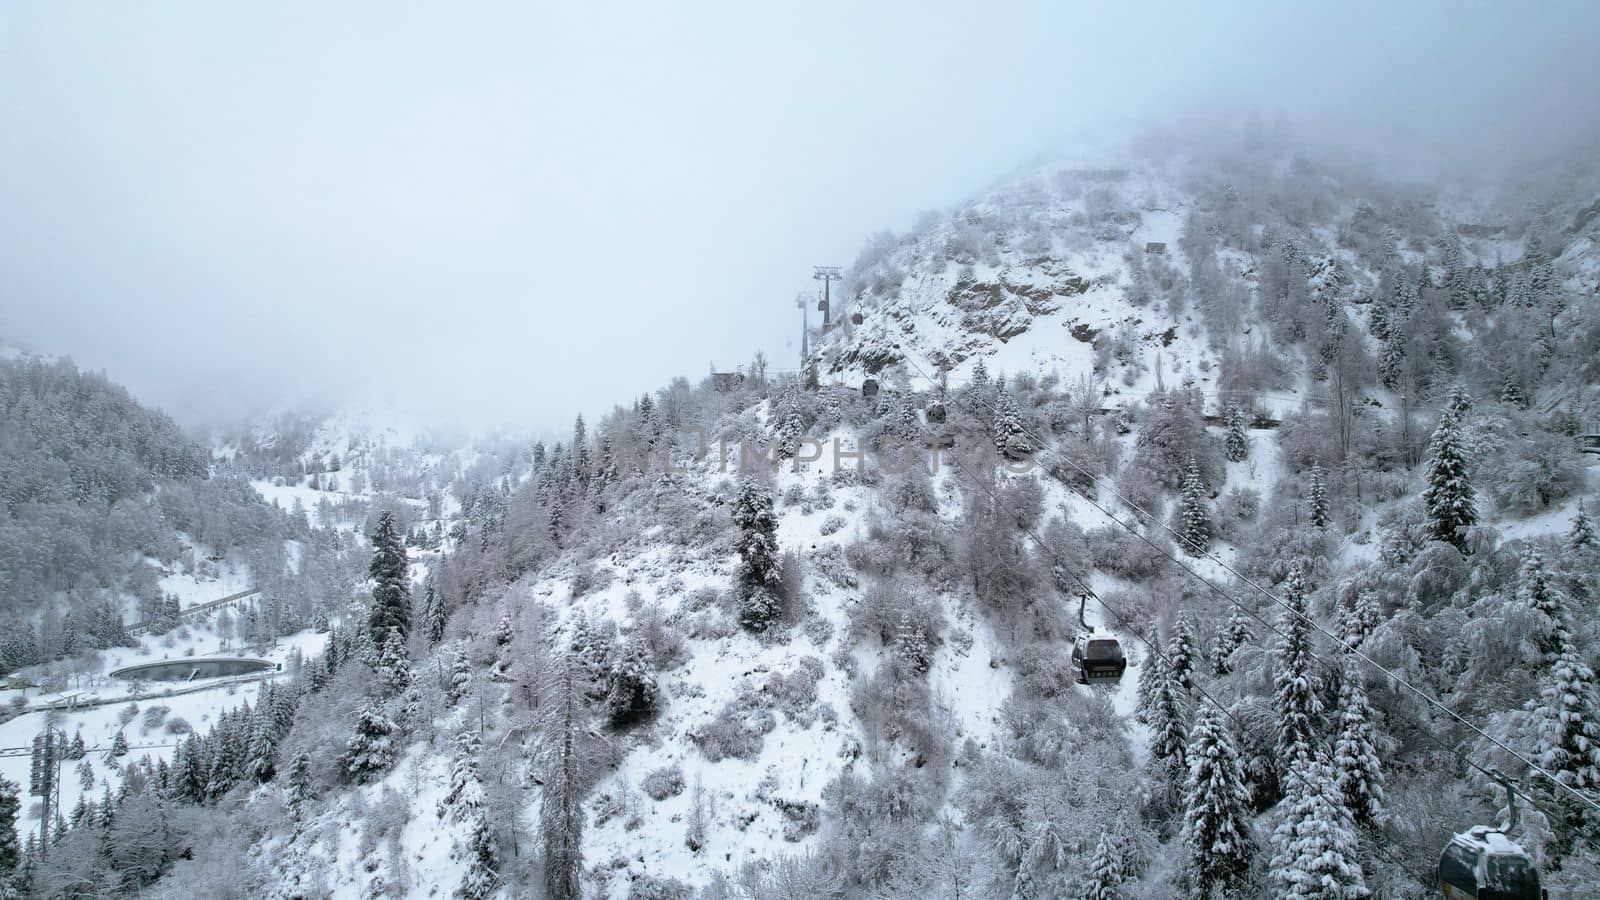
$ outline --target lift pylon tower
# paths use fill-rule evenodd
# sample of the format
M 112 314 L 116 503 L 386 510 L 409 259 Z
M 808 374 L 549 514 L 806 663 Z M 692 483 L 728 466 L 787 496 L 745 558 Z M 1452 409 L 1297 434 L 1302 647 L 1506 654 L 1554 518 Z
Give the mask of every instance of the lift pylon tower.
M 824 315 L 823 328 L 825 332 L 831 326 L 831 282 L 843 279 L 838 266 L 814 266 L 814 280 L 822 281 L 824 289 L 824 297 L 819 306 Z

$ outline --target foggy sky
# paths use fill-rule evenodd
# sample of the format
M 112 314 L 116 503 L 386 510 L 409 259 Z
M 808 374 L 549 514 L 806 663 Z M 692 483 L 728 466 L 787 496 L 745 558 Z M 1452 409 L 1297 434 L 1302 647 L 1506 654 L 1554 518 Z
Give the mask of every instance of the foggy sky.
M 1399 163 L 1484 163 L 1570 143 L 1600 117 L 1600 3 L 1225 4 L 925 3 L 598 3 L 339 4 L 8 4 L 0 12 L 0 334 L 107 371 L 142 397 L 187 420 L 245 415 L 275 404 L 379 402 L 426 419 L 564 426 L 579 409 L 592 415 L 671 378 L 739 364 L 761 348 L 780 366 L 793 366 L 799 323 L 793 300 L 817 263 L 848 264 L 870 231 L 908 226 L 916 211 L 953 204 L 1023 163 L 1125 138 L 1146 124 L 1188 117 L 1281 116 L 1307 137 L 1379 152 Z

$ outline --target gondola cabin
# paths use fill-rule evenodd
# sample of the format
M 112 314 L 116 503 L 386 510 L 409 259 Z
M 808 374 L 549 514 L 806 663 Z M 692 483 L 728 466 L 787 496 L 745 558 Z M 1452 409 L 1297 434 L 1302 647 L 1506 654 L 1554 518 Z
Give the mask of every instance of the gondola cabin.
M 936 401 L 928 405 L 926 409 L 926 419 L 929 424 L 945 424 L 947 417 L 947 412 L 944 404 Z
M 1091 684 L 1121 681 L 1127 666 L 1126 657 L 1119 641 L 1110 634 L 1098 631 L 1081 634 L 1076 638 L 1071 657 L 1079 684 Z
M 863 398 L 868 399 L 875 398 L 879 392 L 879 384 L 875 379 L 869 378 L 863 381 L 861 391 Z
M 1500 830 L 1486 826 L 1478 826 L 1453 837 L 1442 852 L 1438 868 L 1438 881 L 1444 897 L 1459 900 L 1478 897 L 1482 900 L 1543 900 L 1546 894 L 1541 885 L 1539 872 L 1526 852 Z
M 856 312 L 851 314 L 851 320 L 852 324 L 857 325 L 863 324 L 864 320 L 863 314 Z

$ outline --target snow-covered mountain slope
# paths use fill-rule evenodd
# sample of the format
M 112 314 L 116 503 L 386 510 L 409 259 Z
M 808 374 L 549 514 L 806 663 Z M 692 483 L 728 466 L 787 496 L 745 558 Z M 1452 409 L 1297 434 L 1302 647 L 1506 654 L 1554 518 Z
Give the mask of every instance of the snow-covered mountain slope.
M 1589 697 L 1577 666 L 1552 667 L 1542 645 L 1568 634 L 1575 660 L 1596 662 L 1595 559 L 1574 525 L 1600 474 L 1577 440 L 1599 410 L 1590 359 L 1600 338 L 1586 180 L 1561 191 L 1417 188 L 1287 156 L 1041 168 L 903 237 L 874 238 L 836 296 L 835 325 L 814 338 L 816 378 L 673 384 L 550 447 L 434 446 L 355 425 L 278 423 L 234 440 L 225 456 L 262 491 L 345 536 L 386 510 L 411 548 L 373 548 L 372 609 L 389 614 L 396 557 L 408 562 L 410 629 L 403 643 L 357 604 L 320 669 L 295 681 L 292 724 L 246 754 L 277 761 L 273 775 L 245 769 L 224 735 L 209 761 L 230 789 L 186 810 L 185 858 L 163 860 L 155 897 L 242 891 L 290 896 L 843 897 L 1177 896 L 1191 891 L 1199 857 L 1184 822 L 1227 808 L 1245 839 L 1230 845 L 1242 895 L 1278 894 L 1290 849 L 1383 896 L 1419 896 L 1448 834 L 1492 819 L 1499 788 L 1461 760 L 1509 769 L 1556 727 L 1540 696 Z M 1279 746 L 1286 666 L 1315 698 L 1310 738 L 1351 779 L 1382 769 L 1391 815 L 1356 826 L 1347 798 L 1307 790 L 1323 776 Z M 1310 616 L 1501 743 L 1486 744 L 1379 673 L 1339 669 L 1335 643 L 1310 632 L 1298 664 L 1286 652 L 1279 598 L 1296 591 Z M 1579 889 L 1598 864 L 1538 793 L 1520 833 L 1556 892 Z M 1185 779 L 1185 739 L 1238 758 L 1239 793 L 1196 800 Z M 1078 684 L 1072 641 L 1085 630 L 1119 639 L 1130 667 L 1117 684 Z M 1291 845 L 1277 825 L 1311 808 L 1328 812 Z M 1467 482 L 1477 491 L 1459 505 L 1422 500 Z

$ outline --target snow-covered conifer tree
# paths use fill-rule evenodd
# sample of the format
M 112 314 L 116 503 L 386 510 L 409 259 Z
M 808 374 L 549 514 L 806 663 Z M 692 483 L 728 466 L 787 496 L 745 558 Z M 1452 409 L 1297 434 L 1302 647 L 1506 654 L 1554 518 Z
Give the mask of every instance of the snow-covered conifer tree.
M 588 773 L 592 764 L 585 745 L 587 727 L 576 677 L 576 662 L 567 654 L 560 654 L 553 663 L 551 700 L 542 711 L 540 748 L 537 763 L 542 789 L 539 832 L 543 851 L 543 880 L 546 896 L 554 900 L 580 900 L 584 820 L 583 799 L 588 786 Z
M 287 775 L 286 796 L 286 804 L 291 814 L 297 819 L 311 798 L 310 768 L 310 759 L 308 753 L 303 749 L 295 754 L 291 760 Z
M 999 391 L 997 398 L 996 409 L 991 430 L 993 442 L 998 453 L 1013 461 L 1025 459 L 1034 449 L 1023 425 L 1021 415 L 1014 399 L 1009 391 Z
M 397 756 L 396 737 L 397 727 L 376 704 L 369 700 L 358 710 L 355 732 L 347 744 L 342 760 L 346 776 L 356 783 L 364 783 L 387 771 L 395 762 Z
M 1348 609 L 1345 610 L 1340 623 L 1340 638 L 1348 646 L 1358 647 L 1383 623 L 1383 615 L 1377 593 L 1369 590 L 1359 590 L 1355 594 Z
M 451 705 L 458 705 L 470 695 L 473 682 L 473 676 L 471 666 L 464 647 L 457 647 L 452 654 L 452 664 L 449 684 L 447 690 L 447 699 Z
M 1326 528 L 1330 521 L 1330 509 L 1324 475 L 1321 465 L 1313 466 L 1310 476 L 1310 485 L 1307 499 L 1310 519 L 1312 525 L 1318 528 Z
M 1600 536 L 1597 536 L 1596 529 L 1581 501 L 1572 520 L 1567 540 L 1567 548 L 1576 554 L 1600 548 Z
M 1518 602 L 1533 611 L 1538 621 L 1535 642 L 1546 660 L 1553 660 L 1571 641 L 1564 599 L 1554 584 L 1544 564 L 1542 552 L 1535 546 L 1530 546 L 1524 552 L 1517 575 L 1516 595 Z
M 411 683 L 411 675 L 410 662 L 404 637 L 398 629 L 391 627 L 381 644 L 378 661 L 378 674 L 389 694 L 396 695 L 404 692 Z
M 1288 792 L 1280 807 L 1281 819 L 1273 834 L 1273 854 L 1270 865 L 1275 897 L 1302 900 L 1327 898 L 1331 900 L 1356 900 L 1370 896 L 1359 861 L 1356 857 L 1357 840 L 1349 816 L 1341 804 L 1337 790 L 1325 765 L 1310 758 L 1300 758 L 1293 763 L 1287 780 Z
M 19 869 L 22 863 L 22 850 L 17 835 L 17 820 L 21 809 L 20 790 L 18 785 L 0 776 L 0 897 L 20 897 L 26 895 L 18 881 Z
M 1179 542 L 1184 551 L 1195 556 L 1202 556 L 1209 550 L 1213 532 L 1210 512 L 1207 506 L 1208 493 L 1200 475 L 1197 462 L 1191 455 L 1182 483 L 1178 520 Z
M 1539 745 L 1539 763 L 1551 771 L 1565 784 L 1580 791 L 1600 790 L 1600 697 L 1597 693 L 1594 673 L 1584 662 L 1578 651 L 1569 643 L 1557 657 L 1547 676 L 1538 710 L 1540 722 Z
M 1463 553 L 1468 553 L 1467 532 L 1478 521 L 1474 489 L 1468 473 L 1466 451 L 1459 432 L 1459 422 L 1454 415 L 1443 415 L 1430 440 L 1426 465 L 1427 485 L 1422 495 L 1431 539 L 1450 543 Z
M 774 448 L 775 455 L 780 459 L 793 459 L 798 452 L 800 440 L 804 433 L 803 422 L 800 411 L 792 396 L 786 392 L 775 413 L 777 423 Z
M 648 648 L 640 634 L 626 642 L 614 663 L 610 673 L 605 703 L 609 720 L 615 726 L 625 726 L 648 718 L 655 710 L 658 697 L 657 683 L 651 667 Z
M 905 671 L 919 675 L 927 672 L 932 660 L 932 653 L 924 629 L 914 620 L 909 611 L 902 610 L 897 622 L 893 642 L 895 657 L 903 667 Z
M 1150 757 L 1157 767 L 1168 772 L 1175 782 L 1181 782 L 1185 763 L 1186 744 L 1188 739 L 1183 700 L 1175 673 L 1169 665 L 1159 673 L 1159 680 L 1147 719 L 1152 733 L 1149 747 Z
M 1283 602 L 1286 608 L 1280 615 L 1278 629 L 1281 633 L 1274 655 L 1275 709 L 1278 715 L 1278 758 L 1286 765 L 1298 757 L 1313 758 L 1317 735 L 1317 721 L 1323 708 L 1312 669 L 1314 657 L 1310 626 L 1306 617 L 1308 588 L 1299 562 L 1292 566 L 1283 586 Z
M 1194 670 L 1199 658 L 1199 651 L 1192 622 L 1187 613 L 1180 613 L 1175 624 L 1166 648 L 1167 667 L 1175 690 L 1182 696 L 1187 697 L 1192 688 Z
M 456 900 L 485 900 L 493 895 L 500 881 L 497 869 L 497 854 L 493 832 L 488 822 L 486 810 L 480 805 L 471 812 L 469 835 L 465 850 L 468 865 L 461 882 L 454 893 Z
M 1236 650 L 1250 641 L 1251 635 L 1248 619 L 1241 609 L 1234 608 L 1225 626 L 1218 636 L 1212 652 L 1213 673 L 1219 676 L 1225 675 L 1232 671 L 1231 658 Z
M 592 465 L 586 427 L 583 417 L 580 413 L 575 419 L 572 443 L 572 473 L 577 482 L 582 485 L 587 486 L 592 474 Z
M 1229 405 L 1225 415 L 1226 430 L 1225 445 L 1225 453 L 1228 460 L 1234 462 L 1242 462 L 1249 458 L 1249 441 L 1245 428 L 1245 420 L 1243 412 L 1237 405 Z
M 1357 825 L 1368 826 L 1376 824 L 1384 813 L 1384 779 L 1376 746 L 1373 716 L 1359 670 L 1353 665 L 1347 665 L 1343 675 L 1339 696 L 1340 733 L 1335 743 L 1333 762 L 1335 784 L 1344 806 Z
M 1124 870 L 1122 849 L 1109 828 L 1103 828 L 1090 859 L 1089 870 L 1082 892 L 1083 900 L 1117 900 L 1122 896 L 1120 886 L 1128 876 Z
M 391 514 L 385 510 L 380 516 L 372 536 L 373 556 L 369 569 L 369 575 L 373 583 L 371 608 L 369 618 L 369 632 L 373 646 L 381 647 L 390 629 L 398 629 L 403 637 L 409 633 L 410 615 L 409 589 L 407 575 L 408 563 L 404 546 Z
M 752 479 L 747 479 L 742 484 L 734 504 L 733 519 L 740 532 L 737 548 L 740 558 L 738 577 L 738 590 L 740 602 L 740 620 L 745 627 L 753 631 L 764 631 L 774 625 L 781 614 L 781 572 L 776 537 L 777 523 L 770 491 Z
M 1247 790 L 1237 748 L 1220 709 L 1208 701 L 1201 702 L 1188 742 L 1188 778 L 1185 786 L 1184 817 L 1180 841 L 1185 853 L 1185 878 L 1197 896 L 1210 896 L 1212 889 L 1237 890 L 1249 870 L 1256 851 L 1252 838 Z
M 245 772 L 258 783 L 271 780 L 275 772 L 276 737 L 272 720 L 268 710 L 259 707 L 255 715 L 250 718 L 249 742 L 246 752 Z
M 423 634 L 428 646 L 435 646 L 443 639 L 447 619 L 447 615 L 442 597 L 436 588 L 433 578 L 430 576 L 425 585 L 423 605 L 421 615 Z
M 440 816 L 448 813 L 453 820 L 460 821 L 468 818 L 483 806 L 484 800 L 479 763 L 479 757 L 482 747 L 480 734 L 476 724 L 471 724 L 461 730 L 455 737 L 449 788 L 440 805 Z

